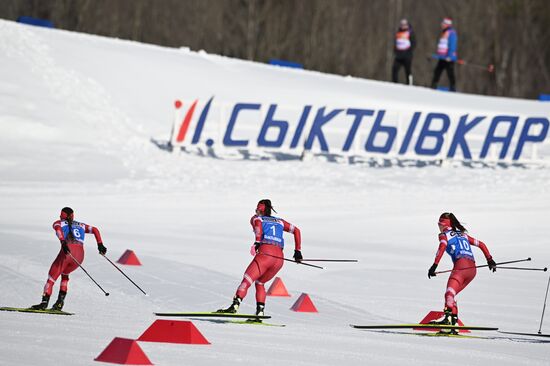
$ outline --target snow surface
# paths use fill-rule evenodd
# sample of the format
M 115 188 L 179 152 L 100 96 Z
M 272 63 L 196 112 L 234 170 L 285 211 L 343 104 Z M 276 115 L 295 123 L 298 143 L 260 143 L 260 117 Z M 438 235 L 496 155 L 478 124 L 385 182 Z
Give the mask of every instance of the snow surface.
M 323 158 L 306 161 L 233 161 L 161 151 L 148 141 L 152 136 L 167 136 L 171 123 L 173 99 L 211 95 L 207 88 L 189 91 L 184 83 L 204 80 L 205 73 L 215 80 L 218 95 L 247 95 L 251 79 L 276 78 L 292 85 L 292 97 L 301 98 L 304 82 L 313 84 L 309 98 L 322 98 L 322 84 L 349 96 L 359 90 L 365 93 L 377 83 L 280 69 L 214 56 L 56 30 L 40 29 L 0 20 L 0 285 L 0 306 L 25 307 L 38 302 L 50 264 L 60 248 L 51 226 L 62 206 L 74 207 L 77 219 L 100 228 L 110 258 L 117 259 L 127 248 L 135 251 L 144 266 L 123 268 L 150 295 L 146 298 L 96 252 L 94 238 L 87 238 L 85 267 L 112 296 L 105 297 L 81 270 L 72 274 L 65 309 L 77 314 L 70 317 L 0 312 L 0 365 L 95 365 L 94 360 L 114 337 L 137 338 L 155 319 L 153 311 L 209 311 L 228 305 L 251 257 L 248 253 L 253 238 L 248 221 L 259 198 L 271 198 L 279 214 L 302 229 L 304 257 L 359 258 L 359 264 L 326 264 L 324 271 L 287 262 L 279 274 L 293 297 L 267 299 L 266 311 L 282 328 L 217 323 L 209 320 L 192 320 L 212 345 L 204 346 L 139 343 L 155 365 L 335 365 L 444 365 L 550 365 L 550 345 L 536 338 L 483 333 L 491 339 L 460 339 L 421 337 L 397 332 L 373 332 L 353 330 L 348 324 L 381 324 L 419 321 L 429 310 L 441 310 L 447 276 L 425 277 L 438 245 L 436 220 L 442 211 L 454 211 L 475 236 L 487 243 L 496 261 L 533 257 L 525 266 L 544 267 L 550 264 L 547 233 L 550 202 L 550 169 L 501 166 L 477 169 L 462 166 L 374 167 L 326 162 Z M 467 324 L 497 326 L 502 330 L 532 332 L 538 331 L 548 276 L 542 272 L 479 269 L 477 277 L 458 298 L 461 319 Z M 461 100 L 503 111 L 529 109 L 521 101 L 460 95 Z M 294 313 L 289 309 L 301 292 L 309 293 L 320 313 Z M 254 76 L 235 86 L 239 76 L 227 71 L 230 65 Z M 415 88 L 410 96 L 428 104 L 429 89 Z M 250 313 L 256 307 L 252 288 L 241 310 Z M 292 256 L 292 238 L 288 236 L 286 255 Z M 450 260 L 444 257 L 439 269 L 450 268 Z M 550 334 L 549 314 L 542 329 Z M 475 251 L 479 264 L 483 264 L 481 252 Z

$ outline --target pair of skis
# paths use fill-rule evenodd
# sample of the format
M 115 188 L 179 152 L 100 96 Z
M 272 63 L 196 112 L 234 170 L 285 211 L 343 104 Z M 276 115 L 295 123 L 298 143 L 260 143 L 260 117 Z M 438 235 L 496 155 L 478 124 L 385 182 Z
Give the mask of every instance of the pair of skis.
M 498 327 L 472 326 L 445 325 L 435 324 L 401 324 L 379 325 L 357 325 L 351 324 L 351 328 L 366 330 L 376 330 L 399 329 L 433 330 L 437 329 L 441 332 L 432 334 L 422 333 L 417 335 L 438 336 L 463 337 L 464 338 L 477 338 L 474 336 L 464 335 L 453 333 L 445 333 L 440 331 L 448 330 L 460 331 L 461 330 L 488 331 L 497 331 L 502 334 L 519 335 L 525 336 L 546 337 L 550 338 L 550 334 L 533 333 L 523 332 L 518 332 L 500 331 Z
M 262 321 L 271 318 L 271 316 L 265 316 L 267 315 L 260 316 L 253 314 L 222 313 L 218 312 L 173 312 L 171 313 L 155 313 L 156 316 L 169 317 L 178 317 L 201 318 L 222 318 L 229 319 L 228 322 L 236 324 L 250 324 L 255 325 L 274 326 L 283 327 L 286 325 L 280 324 L 276 324 L 266 323 Z
M 45 309 L 41 310 L 29 308 L 0 307 L 0 311 L 10 311 L 15 312 L 34 313 L 46 314 L 61 315 L 73 315 L 75 314 L 59 310 L 51 309 Z M 104 290 L 99 284 L 74 257 L 69 251 L 68 255 L 85 273 L 97 286 L 104 294 L 105 296 L 109 296 L 109 293 Z M 137 288 L 145 295 L 147 296 L 146 292 L 140 287 L 130 278 L 114 263 L 104 254 L 100 254 L 120 272 Z

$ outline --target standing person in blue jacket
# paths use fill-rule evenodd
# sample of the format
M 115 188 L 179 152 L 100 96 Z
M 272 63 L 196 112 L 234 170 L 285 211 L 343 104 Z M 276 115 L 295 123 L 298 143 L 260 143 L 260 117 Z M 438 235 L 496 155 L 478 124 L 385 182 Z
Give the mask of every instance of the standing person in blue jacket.
M 405 83 L 411 85 L 412 85 L 412 65 L 413 51 L 416 45 L 415 36 L 411 27 L 407 19 L 401 19 L 399 27 L 395 35 L 394 52 L 394 62 L 392 68 L 392 81 L 397 84 L 399 70 L 402 65 L 405 69 L 406 79 Z
M 455 83 L 454 66 L 455 62 L 458 60 L 457 53 L 457 34 L 452 25 L 452 18 L 444 18 L 441 24 L 441 30 L 440 37 L 438 42 L 436 58 L 439 60 L 434 71 L 431 88 L 436 88 L 443 70 L 446 70 L 449 80 L 450 87 L 448 88 L 452 91 L 456 91 Z

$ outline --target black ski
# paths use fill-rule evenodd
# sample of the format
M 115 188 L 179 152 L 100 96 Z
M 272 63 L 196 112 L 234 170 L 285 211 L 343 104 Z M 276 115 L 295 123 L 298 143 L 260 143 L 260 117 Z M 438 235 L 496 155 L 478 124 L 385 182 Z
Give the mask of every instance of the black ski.
M 34 313 L 43 314 L 64 315 L 74 315 L 74 313 L 71 313 L 58 310 L 50 309 L 39 310 L 28 308 L 22 308 L 4 307 L 0 307 L 0 311 L 10 311 L 15 312 Z
M 229 320 L 228 323 L 235 324 L 242 324 L 257 325 L 261 326 L 278 327 L 285 327 L 285 325 L 283 324 L 278 324 L 268 323 L 260 321 L 257 321 L 253 319 L 249 319 L 245 320 Z
M 520 335 L 529 336 L 544 337 L 550 337 L 550 334 L 529 333 L 523 332 L 514 332 L 500 331 L 498 332 L 503 334 Z
M 470 326 L 445 325 L 433 324 L 402 324 L 380 325 L 355 325 L 351 324 L 350 326 L 357 329 L 409 329 L 416 328 L 439 329 L 444 329 L 467 330 L 477 330 L 494 331 L 499 329 L 496 327 Z
M 468 335 L 461 334 L 447 333 L 437 332 L 435 333 L 402 333 L 405 334 L 418 336 L 433 337 L 444 337 L 455 338 L 476 339 L 490 339 L 490 338 Z
M 206 312 L 174 312 L 170 313 L 153 313 L 157 316 L 178 317 L 208 317 L 231 318 L 254 319 L 270 319 L 272 316 L 258 316 L 254 314 L 244 314 L 228 313 Z

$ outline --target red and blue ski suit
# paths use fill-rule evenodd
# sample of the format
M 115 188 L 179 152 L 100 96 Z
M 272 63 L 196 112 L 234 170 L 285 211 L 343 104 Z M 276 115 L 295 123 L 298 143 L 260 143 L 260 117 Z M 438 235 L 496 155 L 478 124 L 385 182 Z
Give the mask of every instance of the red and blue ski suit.
M 458 314 L 458 309 L 455 297 L 461 291 L 473 280 L 476 275 L 475 260 L 470 246 L 476 246 L 482 251 L 487 260 L 492 258 L 487 246 L 482 242 L 461 231 L 455 231 L 448 227 L 445 231 L 439 234 L 439 246 L 434 263 L 438 264 L 445 251 L 451 256 L 454 264 L 453 269 L 447 283 L 447 287 L 444 295 L 445 301 L 445 306 L 451 310 L 453 314 Z
M 84 238 L 86 233 L 90 233 L 94 234 L 97 244 L 102 242 L 99 230 L 92 226 L 75 221 L 70 222 L 66 220 L 58 220 L 53 223 L 53 228 L 59 240 L 66 240 L 71 254 L 74 258 L 74 261 L 69 254 L 65 254 L 62 249 L 60 251 L 50 268 L 44 290 L 44 295 L 51 295 L 55 281 L 61 276 L 60 291 L 67 292 L 68 286 L 69 274 L 79 267 L 75 260 L 82 264 L 84 257 Z
M 241 299 L 244 299 L 250 286 L 255 282 L 256 294 L 256 301 L 259 303 L 265 303 L 266 295 L 264 284 L 272 279 L 283 266 L 283 250 L 284 246 L 283 231 L 289 232 L 294 235 L 295 250 L 301 250 L 301 234 L 299 228 L 280 218 L 269 216 L 264 216 L 254 215 L 250 221 L 255 234 L 255 241 L 260 244 L 255 256 L 244 273 L 243 279 L 235 294 Z

